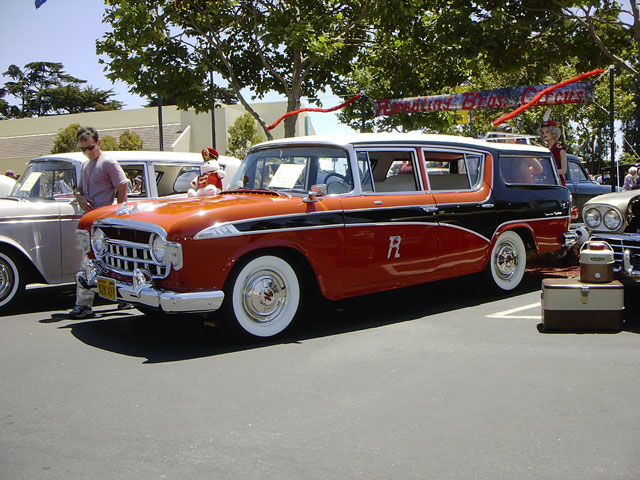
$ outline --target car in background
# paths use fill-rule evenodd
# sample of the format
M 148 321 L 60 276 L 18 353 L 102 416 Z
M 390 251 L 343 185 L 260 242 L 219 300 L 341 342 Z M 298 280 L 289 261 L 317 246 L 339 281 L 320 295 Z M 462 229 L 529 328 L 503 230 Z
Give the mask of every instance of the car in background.
M 13 188 L 16 182 L 16 180 L 5 175 L 0 175 L 0 197 L 3 197 L 9 194 Z
M 48 155 L 28 161 L 25 171 L 6 196 L 0 199 L 0 310 L 8 308 L 19 300 L 28 283 L 60 284 L 73 281 L 76 273 L 80 268 L 82 254 L 75 232 L 79 220 L 84 213 L 75 199 L 74 193 L 85 157 L 81 152 Z M 163 197 L 183 196 L 191 186 L 191 181 L 199 175 L 203 160 L 200 153 L 159 152 L 147 151 L 111 151 L 107 153 L 119 162 L 131 184 L 127 203 Z M 240 160 L 232 157 L 221 156 L 218 161 L 226 170 L 229 181 L 240 164 Z
M 605 241 L 611 246 L 614 252 L 614 276 L 628 285 L 640 286 L 640 190 L 623 191 L 608 193 L 592 198 L 584 205 L 582 213 L 584 224 L 588 229 L 591 240 Z
M 582 223 L 582 211 L 585 204 L 588 200 L 596 196 L 611 192 L 611 186 L 600 184 L 591 178 L 579 158 L 579 157 L 569 154 L 567 156 L 568 165 L 567 174 L 565 175 L 566 185 L 572 195 L 573 203 L 573 207 L 577 208 L 578 216 L 574 221 L 578 223 Z
M 90 259 L 81 277 L 101 296 L 112 301 L 130 303 L 147 314 L 219 313 L 217 321 L 242 338 L 274 337 L 287 329 L 302 310 L 303 299 L 325 298 L 335 300 L 465 275 L 482 273 L 485 283 L 502 292 L 516 289 L 526 270 L 527 252 L 541 253 L 558 251 L 576 236 L 569 231 L 571 203 L 569 190 L 562 186 L 549 149 L 528 145 L 490 143 L 458 136 L 408 134 L 358 134 L 285 138 L 252 146 L 226 191 L 214 197 L 150 201 L 138 209 L 111 205 L 85 214 L 78 227 L 78 236 Z

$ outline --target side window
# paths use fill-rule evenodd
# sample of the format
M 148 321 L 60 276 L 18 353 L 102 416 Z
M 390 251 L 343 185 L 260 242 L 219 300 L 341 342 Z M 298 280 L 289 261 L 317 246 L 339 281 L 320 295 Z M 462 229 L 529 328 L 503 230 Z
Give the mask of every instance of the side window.
M 569 161 L 568 163 L 569 173 L 569 177 L 571 181 L 576 182 L 585 182 L 589 180 L 586 174 L 581 165 L 576 162 Z
M 77 182 L 76 179 L 76 171 L 72 164 L 67 167 L 66 165 L 60 168 L 55 170 L 53 174 L 55 178 L 53 186 L 53 194 L 54 198 L 74 198 L 74 194 Z
M 558 183 L 554 174 L 554 170 L 551 161 L 551 157 L 547 157 L 530 155 L 500 155 L 500 170 L 505 183 L 514 184 L 540 184 L 553 185 Z
M 425 161 L 425 168 L 427 172 L 430 190 L 435 191 L 452 191 L 473 189 L 481 183 L 484 156 L 482 154 L 445 151 L 436 151 L 426 150 L 423 152 Z
M 131 164 L 127 165 L 121 165 L 128 180 L 128 191 L 127 195 L 131 197 L 143 198 L 148 196 L 147 189 L 145 169 L 143 164 Z
M 413 151 L 369 151 L 368 154 L 372 171 L 371 173 L 373 178 L 374 188 L 375 192 L 412 192 L 421 190 L 420 186 L 418 169 L 415 156 Z
M 201 170 L 197 167 L 185 167 L 180 170 L 174 183 L 173 190 L 177 193 L 186 193 L 191 188 L 193 188 L 192 181 L 199 176 Z

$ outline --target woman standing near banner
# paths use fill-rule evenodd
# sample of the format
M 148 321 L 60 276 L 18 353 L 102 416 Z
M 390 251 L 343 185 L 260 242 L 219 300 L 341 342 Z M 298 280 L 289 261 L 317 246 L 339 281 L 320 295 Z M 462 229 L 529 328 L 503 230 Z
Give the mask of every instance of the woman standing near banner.
M 548 120 L 542 122 L 542 126 L 539 132 L 541 137 L 551 151 L 552 152 L 561 181 L 562 185 L 566 186 L 565 176 L 568 168 L 567 155 L 564 146 L 557 143 L 562 132 L 555 122 Z

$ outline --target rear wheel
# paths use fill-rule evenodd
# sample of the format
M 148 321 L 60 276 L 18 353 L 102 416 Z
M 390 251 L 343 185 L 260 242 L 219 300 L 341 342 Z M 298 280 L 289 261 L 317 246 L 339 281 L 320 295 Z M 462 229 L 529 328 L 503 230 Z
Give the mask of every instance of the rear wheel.
M 515 289 L 520 283 L 524 275 L 526 268 L 526 250 L 523 242 L 521 238 L 516 232 L 510 231 L 506 231 L 499 236 L 492 249 L 490 259 L 485 271 L 487 276 L 498 290 L 509 291 Z
M 222 314 L 225 326 L 236 336 L 247 338 L 255 337 L 262 338 L 274 337 L 282 333 L 293 323 L 300 309 L 302 297 L 301 283 L 295 268 L 286 259 L 273 255 L 262 255 L 254 258 L 236 267 L 232 273 L 225 288 L 225 297 Z
M 4 251 L 0 251 L 0 309 L 5 309 L 9 308 L 17 303 L 24 293 L 26 282 L 24 276 L 24 272 L 21 260 L 13 254 Z

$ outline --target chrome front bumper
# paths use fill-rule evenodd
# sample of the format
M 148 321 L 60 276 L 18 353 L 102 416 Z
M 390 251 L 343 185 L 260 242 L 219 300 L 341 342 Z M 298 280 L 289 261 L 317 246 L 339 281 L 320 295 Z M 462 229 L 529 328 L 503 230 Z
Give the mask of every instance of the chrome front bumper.
M 203 313 L 216 311 L 220 308 L 224 299 L 224 292 L 220 290 L 201 291 L 180 293 L 157 288 L 143 270 L 135 269 L 132 283 L 116 281 L 116 301 L 153 308 L 168 313 Z M 78 282 L 82 285 L 98 294 L 97 279 L 102 273 L 101 267 L 94 261 L 89 261 L 84 271 L 80 271 L 77 275 Z

